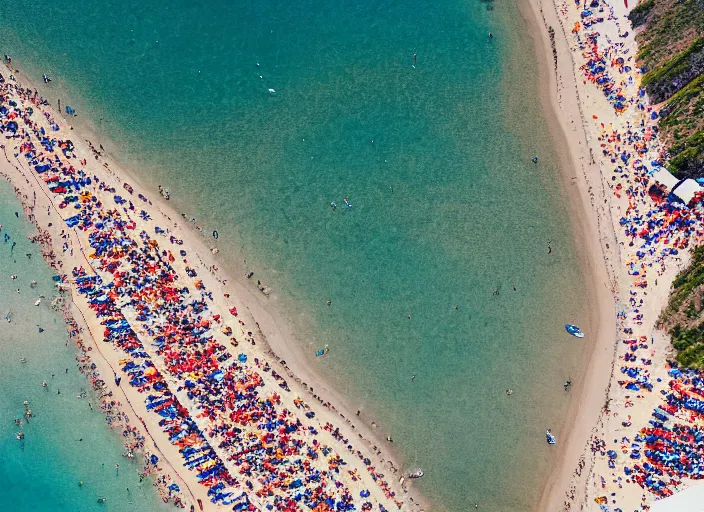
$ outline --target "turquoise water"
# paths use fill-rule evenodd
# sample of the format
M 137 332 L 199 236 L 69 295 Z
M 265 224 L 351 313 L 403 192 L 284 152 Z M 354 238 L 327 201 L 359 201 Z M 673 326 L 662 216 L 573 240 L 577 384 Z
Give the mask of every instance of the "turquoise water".
M 173 510 L 161 502 L 149 479 L 139 482 L 140 465 L 121 456 L 123 449 L 118 433 L 110 431 L 97 405 L 98 401 L 87 379 L 77 371 L 75 346 L 66 346 L 67 332 L 61 314 L 52 310 L 48 304 L 53 293 L 50 268 L 43 262 L 38 247 L 26 239 L 32 227 L 25 218 L 15 218 L 14 211 L 22 211 L 10 187 L 3 179 L 0 183 L 0 222 L 11 239 L 7 244 L 0 242 L 0 309 L 3 317 L 0 337 L 0 440 L 0 483 L 0 509 L 10 511 L 122 511 Z M 19 428 L 12 420 L 23 417 L 27 400 L 34 416 L 21 428 L 25 435 L 24 443 L 15 438 Z M 47 297 L 37 308 L 33 305 L 39 295 Z M 4 318 L 8 310 L 12 310 L 12 323 L 7 323 Z M 77 399 L 82 389 L 89 391 L 85 399 Z M 107 497 L 107 504 L 97 504 L 98 497 Z M 39 283 L 33 290 L 29 285 L 33 279 Z M 10 244 L 18 242 L 13 252 Z M 37 325 L 46 330 L 40 334 Z M 119 474 L 114 465 L 120 463 Z M 89 400 L 96 410 L 89 409 Z M 44 380 L 49 386 L 41 387 Z M 16 280 L 9 279 L 14 273 Z
M 90 5 L 71 0 L 37 9 L 27 0 L 0 7 L 0 49 L 36 81 L 45 71 L 54 81 L 41 92 L 79 110 L 78 121 L 96 131 L 102 143 L 146 183 L 168 185 L 176 208 L 194 215 L 209 229 L 218 228 L 222 257 L 239 269 L 243 262 L 277 292 L 271 307 L 288 321 L 316 367 L 369 419 L 377 420 L 381 434 L 390 433 L 405 467 L 422 466 L 427 476 L 416 484 L 438 510 L 465 510 L 476 501 L 489 511 L 529 510 L 535 503 L 555 456 L 544 443 L 544 428 L 552 426 L 559 439 L 568 397 L 560 386 L 567 375 L 579 379 L 586 344 L 567 337 L 562 326 L 568 321 L 586 327 L 588 304 L 551 140 L 537 99 L 536 58 L 516 6 L 461 0 L 378 2 L 369 1 L 213 2 L 112 0 Z M 329 343 L 329 356 L 315 361 L 313 350 Z M 354 206 L 344 209 L 345 196 Z

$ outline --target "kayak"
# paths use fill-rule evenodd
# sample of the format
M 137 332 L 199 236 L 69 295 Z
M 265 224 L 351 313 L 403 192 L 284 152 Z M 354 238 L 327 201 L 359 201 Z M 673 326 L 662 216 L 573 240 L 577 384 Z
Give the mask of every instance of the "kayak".
M 580 330 L 580 328 L 574 325 L 570 324 L 566 324 L 565 327 L 568 333 L 578 338 L 582 338 L 586 335 Z
M 316 357 L 319 357 L 324 355 L 328 353 L 329 351 L 328 345 L 324 345 L 326 346 L 322 349 L 317 350 L 315 353 Z
M 546 432 L 546 440 L 549 445 L 553 445 L 556 444 L 556 439 L 555 437 L 551 432 L 549 428 Z

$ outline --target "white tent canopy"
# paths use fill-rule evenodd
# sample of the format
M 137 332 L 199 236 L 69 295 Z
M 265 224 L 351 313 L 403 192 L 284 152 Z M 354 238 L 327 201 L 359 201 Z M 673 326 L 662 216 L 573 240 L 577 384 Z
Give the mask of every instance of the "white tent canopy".
M 701 187 L 699 185 L 695 180 L 691 179 L 687 179 L 674 189 L 674 194 L 682 200 L 686 205 L 690 202 L 696 193 L 702 191 Z
M 700 185 L 695 180 L 689 179 L 682 181 L 679 180 L 664 168 L 660 168 L 652 175 L 656 182 L 666 188 L 668 192 L 673 193 L 686 204 L 690 202 L 696 193 L 704 191 Z
M 650 511 L 653 512 L 704 512 L 704 485 L 700 484 L 691 487 L 683 491 L 666 498 L 654 502 L 651 506 Z
M 677 178 L 676 178 L 669 172 L 663 168 L 661 168 L 653 174 L 654 179 L 660 184 L 666 187 L 670 192 L 679 181 Z

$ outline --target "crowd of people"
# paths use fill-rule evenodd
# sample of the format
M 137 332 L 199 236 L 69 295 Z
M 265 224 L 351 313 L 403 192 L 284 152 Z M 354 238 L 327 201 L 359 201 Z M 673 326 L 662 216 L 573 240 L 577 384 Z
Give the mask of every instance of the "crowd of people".
M 87 301 L 91 315 L 105 327 L 99 339 L 124 355 L 119 362 L 122 376 L 114 378 L 118 386 L 122 378 L 142 396 L 146 407 L 181 455 L 183 464 L 207 490 L 212 502 L 237 510 L 373 510 L 386 511 L 388 506 L 401 508 L 403 503 L 380 470 L 327 420 L 321 420 L 301 396 L 295 396 L 285 379 L 251 349 L 256 343 L 225 294 L 220 303 L 188 260 L 187 247 L 165 226 L 158 226 L 147 210 L 152 203 L 125 182 L 121 190 L 86 170 L 86 161 L 77 159 L 72 141 L 60 138 L 60 127 L 38 94 L 0 76 L 0 128 L 7 145 L 15 145 L 14 159 L 41 180 L 64 221 L 62 258 L 74 257 L 74 250 L 82 252 L 86 264 L 74 266 L 60 277 L 60 286 L 70 286 Z M 110 425 L 124 430 L 126 457 L 144 446 L 144 439 L 119 410 L 84 348 L 78 364 L 99 393 Z M 58 272 L 62 263 L 54 250 L 44 254 Z M 167 487 L 177 505 L 183 505 L 175 483 Z M 340 448 L 356 457 L 356 464 L 342 457 Z M 363 488 L 365 480 L 379 486 L 376 492 Z M 215 312 L 222 301 L 227 305 L 223 312 Z M 147 463 L 155 462 L 156 455 L 148 455 Z
M 699 372 L 671 370 L 666 390 L 658 390 L 665 384 L 661 378 L 653 378 L 652 366 L 655 353 L 651 336 L 657 318 L 646 318 L 649 285 L 665 272 L 667 264 L 674 263 L 681 251 L 700 244 L 704 238 L 702 194 L 698 192 L 687 205 L 657 180 L 668 158 L 658 139 L 658 112 L 648 101 L 645 90 L 638 85 L 638 71 L 630 45 L 625 43 L 629 33 L 628 21 L 618 15 L 609 0 L 592 0 L 588 3 L 575 0 L 574 6 L 562 1 L 559 10 L 581 55 L 575 54 L 585 83 L 590 82 L 601 91 L 614 113 L 606 123 L 595 114 L 591 116 L 602 152 L 599 158 L 603 180 L 613 193 L 612 209 L 617 208 L 619 220 L 620 259 L 626 266 L 628 290 L 621 290 L 618 319 L 620 339 L 615 379 L 622 391 L 612 392 L 606 409 L 608 414 L 621 413 L 619 429 L 625 432 L 641 429 L 634 435 L 613 439 L 613 449 L 608 449 L 605 440 L 594 437 L 593 452 L 603 459 L 610 471 L 608 478 L 620 490 L 624 484 L 636 483 L 657 498 L 670 495 L 681 486 L 683 479 L 704 479 L 704 453 L 702 421 L 704 417 L 704 389 Z M 634 425 L 628 410 L 655 390 L 662 393 L 662 401 L 653 411 L 648 425 Z M 618 492 L 613 492 L 610 498 L 604 495 L 594 498 L 603 507 L 614 505 L 618 511 Z M 606 475 L 593 475 L 603 491 L 607 488 Z M 646 510 L 648 498 L 641 504 Z

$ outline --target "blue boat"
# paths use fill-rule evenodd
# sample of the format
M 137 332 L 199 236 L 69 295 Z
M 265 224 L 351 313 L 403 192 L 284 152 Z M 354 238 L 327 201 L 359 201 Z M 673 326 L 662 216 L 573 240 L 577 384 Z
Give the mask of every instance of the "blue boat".
M 554 435 L 552 434 L 550 429 L 547 429 L 546 434 L 546 440 L 549 445 L 553 445 L 556 444 L 556 439 Z
M 582 338 L 586 335 L 580 330 L 580 328 L 574 325 L 570 324 L 566 324 L 565 327 L 568 333 L 578 338 Z

